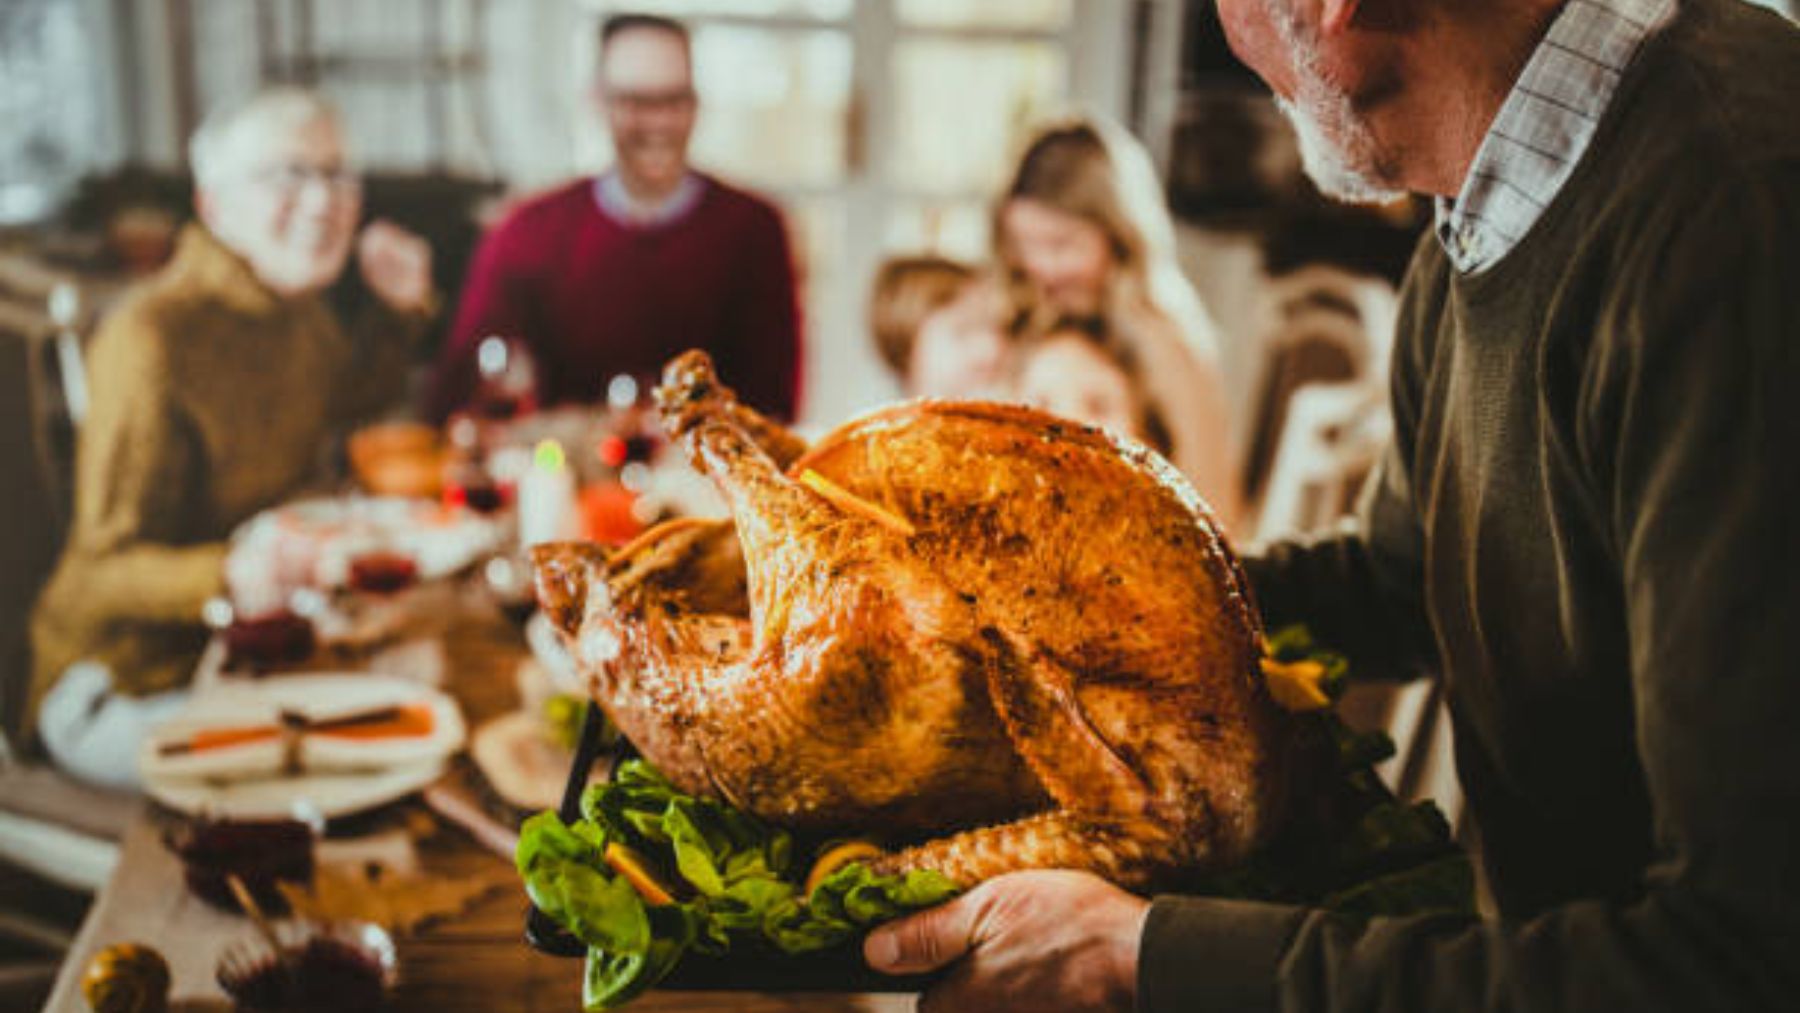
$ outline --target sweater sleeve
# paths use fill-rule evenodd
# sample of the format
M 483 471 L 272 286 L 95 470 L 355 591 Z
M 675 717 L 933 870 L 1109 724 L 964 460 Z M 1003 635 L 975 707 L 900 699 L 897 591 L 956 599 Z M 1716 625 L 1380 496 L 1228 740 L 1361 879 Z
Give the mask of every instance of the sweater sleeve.
M 1358 676 L 1405 680 L 1427 674 L 1436 656 L 1422 598 L 1422 542 L 1400 451 L 1390 446 L 1363 491 L 1355 520 L 1338 529 L 1303 539 L 1274 543 L 1242 561 L 1266 625 L 1272 630 L 1297 621 L 1307 624 L 1319 641 L 1345 653 Z
M 350 354 L 345 373 L 338 381 L 334 411 L 335 421 L 342 426 L 355 426 L 398 404 L 406 391 L 413 353 L 438 309 L 435 294 L 427 308 L 397 312 L 372 295 L 352 315 L 345 329 Z
M 224 543 L 187 541 L 189 516 L 206 512 L 206 504 L 196 501 L 205 486 L 206 465 L 198 434 L 182 410 L 162 332 L 143 312 L 123 312 L 110 319 L 95 340 L 88 358 L 92 410 L 81 431 L 73 525 L 68 552 L 75 558 L 87 607 L 127 621 L 196 623 L 205 600 L 223 591 Z
M 736 323 L 730 347 L 731 360 L 720 363 L 721 376 L 742 377 L 733 384 L 748 404 L 781 420 L 793 420 L 799 407 L 803 352 L 797 281 L 787 233 L 779 213 L 766 206 L 758 206 L 742 266 L 745 273 L 739 293 L 739 308 L 730 316 Z
M 532 269 L 525 257 L 527 222 L 517 216 L 497 226 L 482 240 L 470 264 L 455 317 L 430 379 L 426 417 L 438 423 L 468 402 L 476 387 L 476 353 L 481 340 L 492 334 L 520 340 L 535 349 L 540 347 L 533 301 Z
M 1609 513 L 1631 637 L 1631 677 L 1638 747 L 1654 809 L 1657 853 L 1635 903 L 1573 902 L 1519 924 L 1436 918 L 1350 920 L 1317 911 L 1168 898 L 1158 900 L 1141 945 L 1142 1008 L 1328 1010 L 1751 1010 L 1791 1008 L 1800 986 L 1800 681 L 1794 678 L 1788 625 L 1800 610 L 1791 454 L 1800 434 L 1795 343 L 1800 315 L 1790 287 L 1800 271 L 1791 238 L 1800 228 L 1800 173 L 1790 166 L 1762 178 L 1733 177 L 1706 200 L 1688 203 L 1624 245 L 1610 303 L 1600 314 L 1577 428 L 1597 499 Z

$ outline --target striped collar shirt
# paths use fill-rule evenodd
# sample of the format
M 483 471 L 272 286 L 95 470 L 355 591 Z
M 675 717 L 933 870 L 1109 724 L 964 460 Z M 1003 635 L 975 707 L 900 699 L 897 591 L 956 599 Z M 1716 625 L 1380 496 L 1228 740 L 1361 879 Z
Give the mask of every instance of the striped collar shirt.
M 1478 150 L 1456 199 L 1439 198 L 1436 203 L 1436 232 L 1457 271 L 1474 273 L 1499 261 L 1521 240 L 1564 184 L 1587 149 L 1625 69 L 1643 43 L 1674 16 L 1677 0 L 1569 0 L 1556 16 L 1499 111 Z

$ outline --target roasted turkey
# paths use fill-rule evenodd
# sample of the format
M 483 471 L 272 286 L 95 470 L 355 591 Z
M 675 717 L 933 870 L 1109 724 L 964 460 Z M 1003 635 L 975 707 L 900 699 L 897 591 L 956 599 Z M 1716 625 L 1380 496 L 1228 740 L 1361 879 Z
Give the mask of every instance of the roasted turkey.
M 657 393 L 663 426 L 730 502 L 731 519 L 667 522 L 614 554 L 579 542 L 538 547 L 539 600 L 569 641 L 596 699 L 641 752 L 684 790 L 716 797 L 800 832 L 875 834 L 907 845 L 881 862 L 883 872 L 932 867 L 964 885 L 1022 868 L 1081 868 L 1140 889 L 1182 872 L 1231 864 L 1268 835 L 1283 807 L 1287 724 L 1258 675 L 1260 632 L 1242 575 L 1198 495 L 1165 461 L 1133 442 L 1018 406 L 918 401 L 853 420 L 810 447 L 737 402 L 701 352 L 672 360 Z

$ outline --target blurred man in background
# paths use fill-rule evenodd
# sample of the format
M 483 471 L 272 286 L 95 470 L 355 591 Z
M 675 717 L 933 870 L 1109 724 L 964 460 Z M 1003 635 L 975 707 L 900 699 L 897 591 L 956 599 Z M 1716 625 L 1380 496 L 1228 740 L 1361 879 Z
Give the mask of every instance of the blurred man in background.
M 1353 1010 L 1792 1010 L 1800 981 L 1800 703 L 1788 626 L 1800 609 L 1800 537 L 1792 456 L 1800 434 L 1796 233 L 1800 233 L 1800 31 L 1737 0 L 1220 0 L 1233 49 L 1268 81 L 1298 126 L 1308 171 L 1326 192 L 1360 201 L 1411 191 L 1436 199 L 1438 228 L 1422 237 L 1408 275 L 1391 370 L 1395 441 L 1369 489 L 1359 526 L 1243 561 L 1269 624 L 1304 622 L 1366 672 L 1442 674 L 1454 723 L 1456 758 L 1499 918 L 1450 914 L 1365 918 L 1291 905 L 1177 897 L 1144 901 L 1087 874 L 1038 871 L 993 879 L 947 905 L 871 935 L 866 952 L 876 967 L 915 973 L 953 964 L 924 1009 Z
M 79 435 L 73 526 L 62 558 L 34 613 L 32 705 L 39 737 L 56 763 L 85 780 L 116 787 L 135 785 L 137 751 L 144 733 L 178 706 L 208 634 L 200 615 L 208 599 L 228 592 L 254 609 L 311 575 L 284 572 L 305 561 L 278 557 L 274 546 L 229 556 L 226 538 L 238 524 L 312 482 L 330 436 L 402 397 L 410 347 L 433 313 L 429 246 L 395 226 L 379 221 L 357 232 L 362 199 L 335 111 L 312 93 L 282 88 L 214 114 L 196 133 L 190 151 L 199 221 L 181 235 L 173 261 L 136 289 L 106 318 L 86 354 L 92 407 Z M 342 274 L 354 246 L 360 277 L 376 299 L 346 328 L 322 296 Z
M 519 344 L 534 358 L 540 403 L 598 400 L 615 374 L 654 379 L 669 358 L 692 346 L 708 350 L 739 395 L 760 410 L 791 420 L 797 408 L 802 357 L 795 277 L 782 217 L 770 204 L 690 168 L 686 155 L 697 112 L 688 32 L 676 21 L 646 15 L 618 15 L 602 25 L 596 98 L 611 131 L 617 164 L 600 177 L 578 181 L 519 207 L 486 238 L 472 263 L 459 311 L 433 383 L 431 414 L 440 419 L 479 393 L 479 347 L 491 335 Z

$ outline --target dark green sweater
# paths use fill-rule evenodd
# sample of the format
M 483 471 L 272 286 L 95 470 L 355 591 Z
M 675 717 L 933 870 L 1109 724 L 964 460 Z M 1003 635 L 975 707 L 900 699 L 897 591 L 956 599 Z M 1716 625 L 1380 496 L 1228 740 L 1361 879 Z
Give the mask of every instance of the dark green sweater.
M 1294 908 L 1162 897 L 1153 907 L 1139 955 L 1143 1010 L 1736 1010 L 1800 1008 L 1800 498 L 1800 367 L 1800 31 L 1737 0 L 1691 0 L 1636 59 L 1576 173 L 1514 252 L 1477 275 L 1458 275 L 1428 234 L 1410 270 L 1394 363 L 1395 446 L 1371 489 L 1358 534 L 1278 548 L 1247 567 L 1270 622 L 1304 620 L 1368 671 L 1442 674 L 1453 711 L 1457 760 L 1502 918 L 1487 923 L 1449 916 L 1357 922 Z

